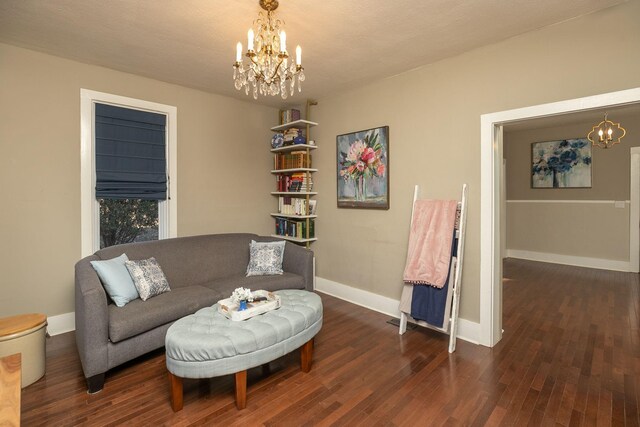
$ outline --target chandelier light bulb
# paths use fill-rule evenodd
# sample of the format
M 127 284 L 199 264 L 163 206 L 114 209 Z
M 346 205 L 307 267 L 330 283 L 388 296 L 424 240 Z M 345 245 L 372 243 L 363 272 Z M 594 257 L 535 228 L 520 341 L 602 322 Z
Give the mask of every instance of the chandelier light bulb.
M 280 34 L 280 51 L 283 53 L 287 52 L 286 51 L 286 35 L 285 31 L 282 31 Z
M 250 51 L 254 50 L 254 34 L 253 29 L 249 29 L 248 32 L 248 43 L 247 47 L 248 51 Z
M 242 58 L 242 44 L 239 42 L 238 41 L 236 48 L 236 62 L 241 62 Z
M 301 48 L 299 44 L 296 48 L 296 65 L 299 66 L 301 65 Z

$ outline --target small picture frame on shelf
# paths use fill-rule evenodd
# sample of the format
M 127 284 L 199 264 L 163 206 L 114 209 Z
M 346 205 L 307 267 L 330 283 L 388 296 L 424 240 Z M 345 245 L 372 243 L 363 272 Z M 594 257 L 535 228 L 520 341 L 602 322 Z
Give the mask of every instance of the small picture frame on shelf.
M 274 149 L 282 147 L 284 144 L 284 138 L 282 133 L 275 133 L 272 138 L 271 141 L 271 147 Z
M 309 214 L 311 215 L 315 215 L 316 213 L 317 200 L 309 200 Z

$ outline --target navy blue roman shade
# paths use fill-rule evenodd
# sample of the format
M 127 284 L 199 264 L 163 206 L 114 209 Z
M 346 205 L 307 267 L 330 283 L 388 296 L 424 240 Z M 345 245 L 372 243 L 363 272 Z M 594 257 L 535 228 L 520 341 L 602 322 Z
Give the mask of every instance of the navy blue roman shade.
M 95 109 L 96 194 L 96 198 L 115 199 L 130 199 L 163 200 L 167 199 L 166 143 L 166 115 L 96 103 Z

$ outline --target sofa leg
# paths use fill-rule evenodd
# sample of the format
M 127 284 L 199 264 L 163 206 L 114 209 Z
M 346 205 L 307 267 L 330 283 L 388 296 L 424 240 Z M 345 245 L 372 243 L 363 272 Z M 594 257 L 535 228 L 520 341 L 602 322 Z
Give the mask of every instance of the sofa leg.
M 105 379 L 105 373 L 102 373 L 86 378 L 88 391 L 89 394 L 94 394 L 99 392 L 103 390 Z

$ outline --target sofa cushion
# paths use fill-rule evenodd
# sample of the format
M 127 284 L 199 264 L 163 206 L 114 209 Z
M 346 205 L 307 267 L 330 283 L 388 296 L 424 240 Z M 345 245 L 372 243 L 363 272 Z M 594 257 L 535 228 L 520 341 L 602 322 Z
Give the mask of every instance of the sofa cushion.
M 219 291 L 200 286 L 191 286 L 174 288 L 171 292 L 164 293 L 146 301 L 139 299 L 130 302 L 123 307 L 118 307 L 113 304 L 109 304 L 109 338 L 111 342 L 115 343 L 151 330 L 156 327 L 172 322 L 180 318 L 193 313 L 202 308 L 215 304 L 218 300 L 222 299 Z
M 132 260 L 146 259 L 153 256 L 159 263 L 172 289 L 194 285 L 198 285 L 233 275 L 244 275 L 249 261 L 249 244 L 251 240 L 260 240 L 257 235 L 246 233 L 206 235 L 174 238 L 154 241 L 133 243 L 108 247 L 95 253 L 102 259 L 114 258 L 124 252 Z

